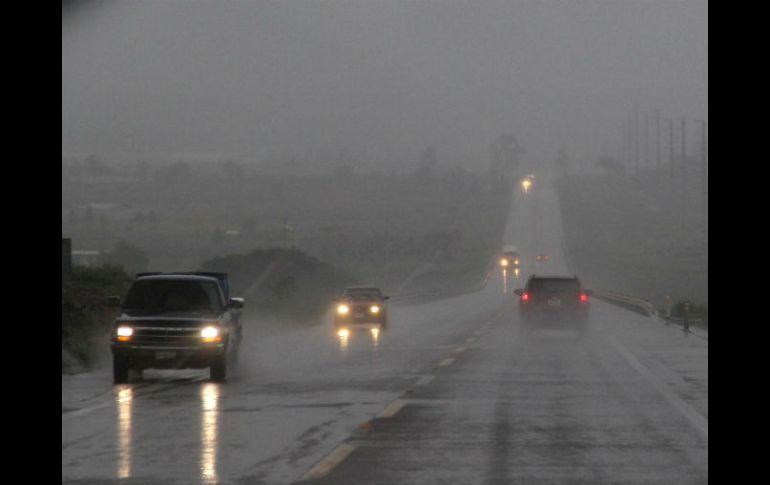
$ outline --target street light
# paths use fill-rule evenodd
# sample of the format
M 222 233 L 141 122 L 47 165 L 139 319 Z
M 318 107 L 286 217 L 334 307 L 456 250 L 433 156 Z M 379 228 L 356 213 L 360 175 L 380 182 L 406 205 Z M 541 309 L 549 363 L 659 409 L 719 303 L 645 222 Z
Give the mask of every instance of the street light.
M 524 192 L 524 194 L 528 192 L 532 184 L 532 180 L 528 177 L 526 178 L 525 178 L 521 181 L 521 185 Z

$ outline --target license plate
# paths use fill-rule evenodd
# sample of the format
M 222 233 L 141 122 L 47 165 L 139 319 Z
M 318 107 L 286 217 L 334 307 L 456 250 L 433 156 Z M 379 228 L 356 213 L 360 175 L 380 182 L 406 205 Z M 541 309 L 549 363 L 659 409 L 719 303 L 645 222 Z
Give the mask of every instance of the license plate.
M 366 316 L 362 313 L 356 313 L 355 316 L 355 318 L 363 318 Z
M 176 352 L 172 351 L 159 351 L 155 352 L 155 359 L 157 360 L 172 359 L 176 358 Z
M 553 298 L 548 300 L 548 305 L 553 307 L 557 307 L 561 306 L 562 301 L 560 299 L 556 298 Z

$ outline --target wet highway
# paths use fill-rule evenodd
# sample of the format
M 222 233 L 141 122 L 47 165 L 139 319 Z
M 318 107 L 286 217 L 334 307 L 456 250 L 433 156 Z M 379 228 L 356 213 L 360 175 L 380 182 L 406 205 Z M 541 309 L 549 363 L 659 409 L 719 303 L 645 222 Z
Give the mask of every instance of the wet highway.
M 110 368 L 62 378 L 62 481 L 66 483 L 337 483 L 706 483 L 708 479 L 708 341 L 593 298 L 589 334 L 581 339 L 569 331 L 542 331 L 526 337 L 520 330 L 513 288 L 522 286 L 524 275 L 534 272 L 567 273 L 569 264 L 562 250 L 558 204 L 552 191 L 544 187 L 515 197 L 505 239 L 519 246 L 527 263 L 519 276 L 492 273 L 483 291 L 419 305 L 391 304 L 388 331 L 354 333 L 343 339 L 333 334 L 330 323 L 282 332 L 259 334 L 246 320 L 241 359 L 237 373 L 224 384 L 208 382 L 208 371 L 146 371 L 143 381 L 113 387 Z M 532 261 L 538 251 L 552 256 L 546 264 Z

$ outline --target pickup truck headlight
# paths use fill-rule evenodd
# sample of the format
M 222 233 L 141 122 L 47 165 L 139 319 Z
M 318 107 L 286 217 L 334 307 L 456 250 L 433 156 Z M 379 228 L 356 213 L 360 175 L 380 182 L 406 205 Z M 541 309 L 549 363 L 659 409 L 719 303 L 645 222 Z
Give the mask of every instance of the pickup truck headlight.
M 346 315 L 349 313 L 349 309 L 348 305 L 344 304 L 340 304 L 337 308 L 337 313 L 340 315 Z
M 378 314 L 380 311 L 380 307 L 377 305 L 372 305 L 370 308 L 370 312 L 373 314 Z
M 213 326 L 208 326 L 201 329 L 201 337 L 204 342 L 213 342 L 221 340 L 220 332 L 218 328 Z
M 131 337 L 133 334 L 133 328 L 126 326 L 121 326 L 117 328 L 117 339 L 120 341 L 128 341 Z

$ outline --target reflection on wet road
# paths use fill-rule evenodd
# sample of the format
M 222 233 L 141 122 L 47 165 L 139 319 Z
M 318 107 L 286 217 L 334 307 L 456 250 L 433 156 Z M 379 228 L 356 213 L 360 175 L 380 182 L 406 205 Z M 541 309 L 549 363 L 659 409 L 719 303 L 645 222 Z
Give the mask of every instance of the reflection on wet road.
M 510 274 L 507 269 L 501 269 L 502 285 L 502 291 L 504 295 L 506 295 L 513 292 L 513 290 L 518 284 L 520 280 L 520 276 L 521 272 L 519 268 L 515 267 Z
M 167 382 L 168 387 L 151 389 L 155 382 L 154 381 L 118 385 L 114 389 L 116 439 L 115 450 L 116 478 L 121 479 L 133 478 L 134 473 L 134 438 L 141 430 L 135 429 L 134 415 L 137 398 L 143 399 L 152 405 L 155 394 L 172 390 L 181 383 Z M 218 433 L 220 389 L 219 384 L 208 382 L 200 382 L 199 393 L 200 407 L 200 483 L 209 484 L 219 483 L 217 471 L 218 443 Z M 181 385 L 199 383 L 198 379 L 183 379 Z M 93 408 L 94 413 L 99 408 Z
M 217 483 L 217 459 L 218 417 L 219 385 L 214 383 L 204 383 L 201 387 L 201 401 L 202 405 L 201 416 L 201 474 L 202 482 L 206 484 L 213 484 Z
M 118 453 L 117 460 L 118 465 L 117 476 L 120 479 L 129 478 L 131 474 L 132 440 L 132 416 L 133 390 L 131 386 L 127 385 L 122 385 L 115 388 L 115 397 L 117 409 L 117 449 Z
M 375 351 L 379 348 L 381 329 L 377 327 L 366 327 L 359 329 L 354 329 L 342 328 L 337 331 L 337 336 L 339 344 L 339 348 L 344 354 L 348 349 L 353 340 L 361 342 L 369 342 L 372 350 Z
M 503 292 L 503 294 L 507 294 L 508 292 L 508 276 L 507 269 L 502 269 Z

